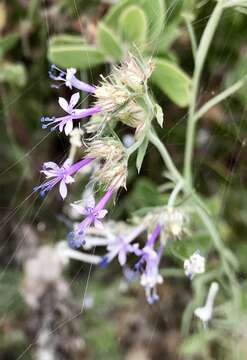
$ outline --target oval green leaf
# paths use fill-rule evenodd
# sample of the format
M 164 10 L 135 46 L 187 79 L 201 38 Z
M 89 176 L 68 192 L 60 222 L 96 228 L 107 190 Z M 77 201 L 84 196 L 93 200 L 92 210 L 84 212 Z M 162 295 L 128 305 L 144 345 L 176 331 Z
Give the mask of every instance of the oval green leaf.
M 103 23 L 98 24 L 97 36 L 97 40 L 100 47 L 103 52 L 111 57 L 116 60 L 120 60 L 123 55 L 123 52 L 119 44 L 121 43 L 120 41 L 114 33 L 108 26 Z
M 151 77 L 151 81 L 156 85 L 176 104 L 181 107 L 186 107 L 189 101 L 190 87 L 191 81 L 187 74 L 182 70 L 175 64 L 167 60 L 156 58 L 154 60 L 155 64 L 155 68 L 153 73 Z
M 113 29 L 117 29 L 119 17 L 120 17 L 122 12 L 127 6 L 135 4 L 139 2 L 138 0 L 137 1 L 133 0 L 122 0 L 111 7 L 107 13 L 104 18 L 104 22 L 108 27 L 112 27 Z
M 145 43 L 147 32 L 147 20 L 146 16 L 144 12 L 140 7 L 136 6 L 132 5 L 134 6 L 128 6 L 122 13 L 119 19 L 119 29 L 122 36 L 124 40 L 130 43 L 141 44 Z
M 49 43 L 50 46 L 59 45 L 73 45 L 71 44 L 78 45 L 85 44 L 85 39 L 81 38 L 83 37 L 79 35 L 73 35 L 63 34 L 59 34 L 61 35 L 54 36 L 50 38 Z
M 105 56 L 101 51 L 94 47 L 89 45 L 79 44 L 74 44 L 54 45 L 51 43 L 48 50 L 48 57 L 49 61 L 58 65 L 59 66 L 66 68 L 70 67 L 74 67 L 80 69 L 86 69 L 100 64 L 105 62 Z
M 147 16 L 148 20 L 148 34 L 149 40 L 154 41 L 154 42 L 158 40 L 163 29 L 164 29 L 166 16 L 166 4 L 164 0 L 144 0 L 143 3 L 143 8 Z M 154 46 L 154 43 L 152 43 L 152 46 Z
M 166 15 L 166 4 L 165 0 L 123 0 L 114 5 L 113 5 L 105 16 L 104 21 L 108 26 L 114 28 L 116 31 L 118 27 L 118 20 L 121 15 L 125 9 L 129 6 L 137 6 L 141 8 L 144 12 L 146 16 L 148 26 L 148 39 L 152 41 L 158 38 L 164 26 L 165 19 Z

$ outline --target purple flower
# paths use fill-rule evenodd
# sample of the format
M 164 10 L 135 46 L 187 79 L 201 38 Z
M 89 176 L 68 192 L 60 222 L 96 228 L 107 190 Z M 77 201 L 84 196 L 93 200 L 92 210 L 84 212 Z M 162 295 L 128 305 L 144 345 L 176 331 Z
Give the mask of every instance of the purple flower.
M 72 175 L 85 166 L 94 160 L 94 158 L 85 158 L 76 163 L 71 165 L 70 161 L 66 160 L 60 168 L 55 162 L 48 162 L 44 163 L 41 173 L 45 173 L 46 179 L 51 179 L 34 188 L 34 191 L 39 191 L 42 197 L 49 191 L 57 184 L 60 183 L 59 187 L 59 191 L 62 198 L 65 199 L 67 195 L 67 184 L 71 183 L 75 181 Z
M 80 96 L 79 91 L 71 96 L 69 104 L 65 98 L 59 97 L 58 103 L 64 111 L 68 113 L 68 115 L 61 117 L 56 118 L 56 117 L 41 117 L 42 128 L 46 128 L 49 126 L 53 126 L 49 129 L 52 131 L 58 128 L 60 132 L 64 131 L 67 136 L 73 129 L 73 120 L 80 119 L 90 116 L 101 111 L 100 106 L 95 106 L 91 108 L 87 109 L 76 109 L 74 108 L 78 102 Z
M 85 208 L 77 204 L 72 204 L 70 205 L 86 218 L 80 223 L 78 225 L 75 231 L 70 233 L 68 237 L 69 237 L 69 242 L 71 247 L 77 248 L 85 244 L 85 235 L 88 228 L 93 224 L 96 228 L 100 229 L 104 226 L 101 221 L 104 218 L 108 211 L 104 207 L 111 197 L 115 190 L 114 188 L 110 187 L 98 203 L 96 206 L 94 198 L 90 198 L 87 202 Z
M 76 89 L 91 93 L 95 93 L 95 87 L 81 81 L 75 76 L 76 72 L 76 68 L 69 68 L 65 71 L 61 70 L 57 66 L 53 64 L 50 68 L 49 74 L 50 78 L 56 81 L 60 81 L 64 82 L 66 86 L 72 89 L 72 87 L 76 88 Z
M 155 302 L 159 299 L 156 289 L 157 284 L 163 283 L 163 279 L 159 272 L 159 265 L 163 251 L 163 246 L 161 246 L 157 252 L 154 249 L 154 245 L 161 231 L 161 227 L 158 223 L 155 228 L 142 251 L 141 258 L 136 266 L 136 268 L 142 273 L 140 283 L 145 289 L 146 297 L 149 304 L 153 304 Z
M 142 224 L 126 235 L 125 236 L 121 235 L 115 238 L 111 241 L 109 242 L 107 247 L 108 253 L 104 256 L 103 257 L 101 263 L 102 265 L 106 265 L 111 261 L 117 256 L 118 256 L 118 260 L 121 266 L 123 266 L 126 264 L 127 256 L 129 253 L 133 253 L 137 255 L 137 256 L 141 255 L 141 251 L 139 248 L 139 244 L 135 243 L 136 244 L 131 244 L 131 242 L 135 240 L 145 229 L 147 227 Z

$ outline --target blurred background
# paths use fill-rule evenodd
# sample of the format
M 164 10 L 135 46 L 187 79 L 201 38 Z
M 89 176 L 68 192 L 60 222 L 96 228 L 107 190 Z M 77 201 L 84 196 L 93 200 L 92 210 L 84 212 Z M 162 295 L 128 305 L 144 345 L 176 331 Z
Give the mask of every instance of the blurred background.
M 66 204 L 61 201 L 56 190 L 42 201 L 32 188 L 41 182 L 39 171 L 44 161 L 64 161 L 71 145 L 63 134 L 53 133 L 41 129 L 39 118 L 43 115 L 58 115 L 57 96 L 69 97 L 70 90 L 64 87 L 53 89 L 48 74 L 49 64 L 54 63 L 62 67 L 77 67 L 83 80 L 96 84 L 100 73 L 107 74 L 113 65 L 122 59 L 133 42 L 147 55 L 159 58 L 159 64 L 151 80 L 151 88 L 165 115 L 164 128 L 156 128 L 180 170 L 183 164 L 188 93 L 193 69 L 193 58 L 188 32 L 188 23 L 193 25 L 198 40 L 215 5 L 215 1 L 160 1 L 122 0 L 118 1 L 82 0 L 13 0 L 0 2 L 0 90 L 1 98 L 0 121 L 1 184 L 0 207 L 0 360 L 20 359 L 59 360 L 67 359 L 112 360 L 238 359 L 235 350 L 236 343 L 241 348 L 242 360 L 247 358 L 246 340 L 247 336 L 246 305 L 247 245 L 246 241 L 247 221 L 246 213 L 247 193 L 246 106 L 247 96 L 246 87 L 227 100 L 211 109 L 202 119 L 197 133 L 195 155 L 195 185 L 214 213 L 226 243 L 236 256 L 238 277 L 241 286 L 242 298 L 241 308 L 234 314 L 228 302 L 229 318 L 216 329 L 205 332 L 196 337 L 198 323 L 189 315 L 188 306 L 196 293 L 198 303 L 202 301 L 209 279 L 195 285 L 199 288 L 192 289 L 189 281 L 184 278 L 181 261 L 165 255 L 165 266 L 172 271 L 167 271 L 164 283 L 159 289 L 160 301 L 152 307 L 146 302 L 143 290 L 138 283 L 127 285 L 117 262 L 102 270 L 73 260 L 68 264 L 60 264 L 54 253 L 54 244 L 65 239 L 71 222 L 67 209 L 69 202 L 76 199 L 82 189 L 74 190 Z M 203 72 L 200 93 L 201 104 L 247 74 L 247 16 L 231 9 L 225 12 L 217 31 Z M 140 208 L 159 205 L 165 199 L 160 197 L 159 188 L 164 182 L 162 161 L 154 148 L 150 146 L 140 175 L 136 176 L 134 161 L 129 170 L 128 192 L 120 193 L 118 204 L 110 213 L 115 220 L 127 220 L 132 213 Z M 219 261 L 208 236 L 199 231 L 192 240 L 210 252 L 210 269 L 217 269 Z M 119 131 L 121 136 L 129 135 L 129 130 L 124 128 Z M 82 106 L 87 106 L 89 101 L 86 97 Z

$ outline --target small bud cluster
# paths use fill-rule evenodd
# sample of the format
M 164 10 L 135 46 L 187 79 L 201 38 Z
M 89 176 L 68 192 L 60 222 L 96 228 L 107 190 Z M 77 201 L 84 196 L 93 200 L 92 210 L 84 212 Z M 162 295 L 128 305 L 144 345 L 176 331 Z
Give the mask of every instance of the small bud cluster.
M 114 139 L 109 137 L 105 137 L 91 142 L 88 152 L 88 157 L 99 158 L 102 160 L 102 165 L 96 170 L 94 174 L 94 178 L 101 182 L 105 184 L 112 184 L 116 183 L 116 179 L 118 179 L 117 182 L 118 186 L 126 186 L 127 172 L 128 165 L 127 162 L 127 158 L 125 149 L 120 141 Z
M 145 108 L 141 103 L 140 100 L 145 93 L 147 87 L 146 83 L 153 70 L 153 66 L 151 62 L 143 63 L 133 55 L 129 54 L 128 58 L 118 67 L 114 67 L 112 73 L 107 77 L 101 76 L 102 80 L 99 86 L 96 87 L 94 95 L 96 99 L 95 106 L 99 106 L 103 111 L 105 113 L 106 119 L 111 119 L 112 116 L 129 126 L 136 128 L 137 135 L 143 125 L 145 117 L 147 117 L 147 112 Z
M 169 207 L 162 211 L 160 215 L 162 223 L 164 224 L 164 227 L 162 233 L 162 239 L 165 244 L 168 240 L 180 240 L 183 236 L 187 234 L 188 219 L 187 215 L 182 209 L 178 208 Z

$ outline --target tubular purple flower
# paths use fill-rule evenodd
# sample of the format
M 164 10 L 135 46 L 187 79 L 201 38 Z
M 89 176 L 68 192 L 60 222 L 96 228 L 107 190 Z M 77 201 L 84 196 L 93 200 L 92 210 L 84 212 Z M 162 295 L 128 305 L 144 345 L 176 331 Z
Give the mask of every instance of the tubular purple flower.
M 69 104 L 65 98 L 59 97 L 58 103 L 64 111 L 68 113 L 68 115 L 62 117 L 54 118 L 56 117 L 49 118 L 51 117 L 41 117 L 42 128 L 46 128 L 49 126 L 53 126 L 49 129 L 52 131 L 58 128 L 60 132 L 64 131 L 67 136 L 73 129 L 73 120 L 80 119 L 90 116 L 101 111 L 101 109 L 98 105 L 88 109 L 76 109 L 74 108 L 78 102 L 80 96 L 79 91 L 71 96 Z
M 95 158 L 88 157 L 83 159 L 78 162 L 71 165 L 70 161 L 66 160 L 60 168 L 55 162 L 48 162 L 44 163 L 42 168 L 41 173 L 45 174 L 46 178 L 51 179 L 34 188 L 34 191 L 39 191 L 41 196 L 44 197 L 46 193 L 52 189 L 56 184 L 60 183 L 59 187 L 59 191 L 62 198 L 65 199 L 67 195 L 67 184 L 71 183 L 75 181 L 72 175 L 79 171 L 82 168 L 93 161 Z
M 65 85 L 71 89 L 73 87 L 79 90 L 91 93 L 95 93 L 95 87 L 79 80 L 75 75 L 77 70 L 74 68 L 68 68 L 68 69 L 64 71 L 59 68 L 55 65 L 53 63 L 50 68 L 49 72 L 48 72 L 51 79 L 57 81 L 61 81 L 65 83 Z
M 115 191 L 115 188 L 110 187 L 98 203 L 96 206 L 94 198 L 89 199 L 86 204 L 85 208 L 77 204 L 72 204 L 70 205 L 86 218 L 80 223 L 78 225 L 75 231 L 69 233 L 68 237 L 70 246 L 74 248 L 77 248 L 85 244 L 85 235 L 88 228 L 89 228 L 93 223 L 95 227 L 100 229 L 104 227 L 101 221 L 105 216 L 108 212 L 104 207 L 111 197 Z
M 135 270 L 138 271 L 142 271 L 147 258 L 154 256 L 155 257 L 156 256 L 156 252 L 153 249 L 154 244 L 160 234 L 161 230 L 161 225 L 159 224 L 157 224 L 147 242 L 146 243 L 145 247 L 141 250 L 141 257 L 140 259 L 135 266 Z
M 146 263 L 145 270 L 141 276 L 141 282 L 140 280 L 141 285 L 145 288 L 146 297 L 149 304 L 153 304 L 155 302 L 159 300 L 159 295 L 158 297 L 156 286 L 157 288 L 157 284 L 161 284 L 163 282 L 163 278 L 162 277 L 159 273 L 159 265 L 163 251 L 163 246 L 161 245 L 158 251 L 153 253 L 152 256 L 149 256 L 145 258 Z
M 163 251 L 163 246 L 160 247 L 157 253 L 154 249 L 154 245 L 161 231 L 161 225 L 157 224 L 146 244 L 142 251 L 141 258 L 138 262 L 135 267 L 138 271 L 142 273 L 141 278 L 141 285 L 145 287 L 145 291 L 147 300 L 149 304 L 153 304 L 155 302 L 159 299 L 156 289 L 157 284 L 163 283 L 163 279 L 159 272 L 159 265 Z
M 129 253 L 133 253 L 137 255 L 138 256 L 140 256 L 142 252 L 139 248 L 139 244 L 135 243 L 136 244 L 131 244 L 132 240 L 133 241 L 145 230 L 146 226 L 142 224 L 126 235 L 121 235 L 109 242 L 107 247 L 108 253 L 104 256 L 102 257 L 101 266 L 105 266 L 117 256 L 118 256 L 118 260 L 121 266 L 123 266 L 126 264 L 127 256 Z

